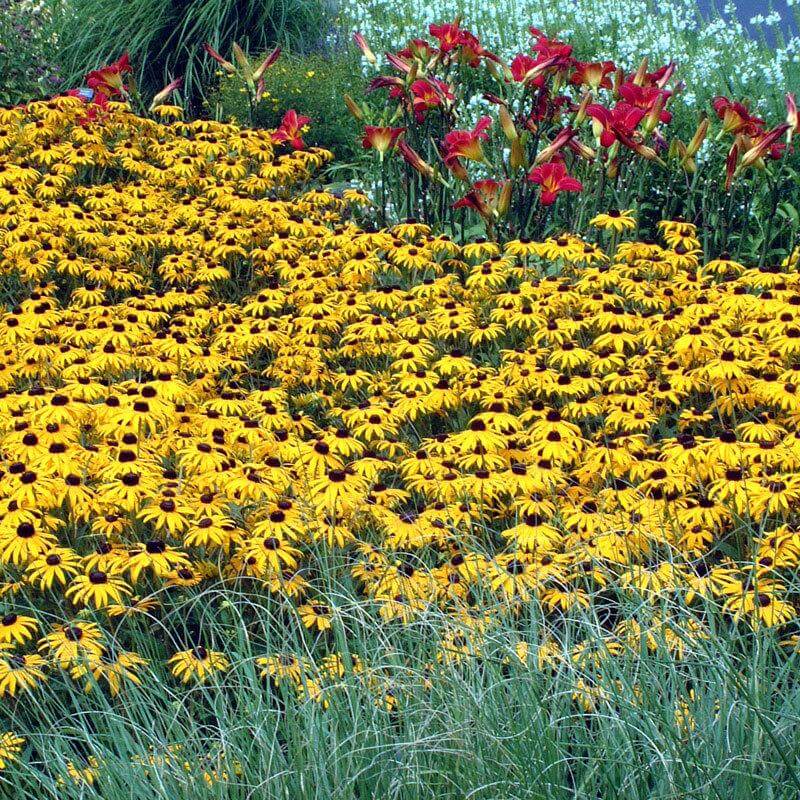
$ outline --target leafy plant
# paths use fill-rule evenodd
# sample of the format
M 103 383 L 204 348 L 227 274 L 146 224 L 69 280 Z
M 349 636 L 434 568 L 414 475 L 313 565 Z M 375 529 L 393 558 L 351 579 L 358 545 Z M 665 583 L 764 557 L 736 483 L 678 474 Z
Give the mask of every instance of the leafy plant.
M 62 83 L 58 64 L 54 63 L 51 56 L 58 41 L 57 32 L 61 8 L 60 2 L 51 4 L 24 2 L 17 0 L 0 0 L 0 106 L 10 106 L 54 93 Z
M 359 60 L 351 50 L 342 49 L 330 52 L 300 53 L 295 52 L 283 53 L 278 61 L 263 73 L 263 85 L 256 104 L 251 113 L 248 104 L 249 95 L 241 72 L 234 73 L 221 71 L 219 92 L 214 105 L 215 116 L 224 119 L 235 118 L 240 121 L 252 120 L 252 124 L 268 128 L 278 127 L 285 111 L 291 107 L 315 121 L 306 139 L 310 145 L 323 147 L 332 151 L 339 161 L 349 161 L 355 158 L 362 149 L 358 143 L 360 127 L 347 110 L 344 100 L 346 94 L 364 101 L 364 92 Z M 253 63 L 256 69 L 259 58 Z
M 129 51 L 132 62 L 139 65 L 136 76 L 146 92 L 155 92 L 168 80 L 183 76 L 185 92 L 195 105 L 213 74 L 214 62 L 204 55 L 202 45 L 207 42 L 218 51 L 228 52 L 236 40 L 249 52 L 265 51 L 278 41 L 302 48 L 311 46 L 323 37 L 329 24 L 329 17 L 325 5 L 319 0 L 82 0 L 79 14 L 72 15 L 66 22 L 63 33 L 65 77 L 74 83 L 89 69 L 118 57 L 123 50 Z

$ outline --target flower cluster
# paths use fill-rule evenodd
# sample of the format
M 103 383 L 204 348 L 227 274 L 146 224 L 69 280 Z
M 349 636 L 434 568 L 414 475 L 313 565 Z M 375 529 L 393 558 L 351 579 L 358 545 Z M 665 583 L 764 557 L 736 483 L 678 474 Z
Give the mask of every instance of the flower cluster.
M 589 180 L 594 208 L 603 203 L 604 190 L 623 194 L 639 206 L 654 175 L 647 162 L 657 164 L 662 179 L 670 168 L 684 178 L 697 172 L 697 156 L 710 130 L 708 118 L 702 118 L 686 144 L 667 130 L 673 114 L 667 107 L 675 94 L 686 87 L 674 81 L 677 66 L 673 61 L 651 72 L 646 58 L 633 73 L 610 61 L 584 61 L 575 57 L 572 46 L 531 27 L 531 47 L 507 61 L 487 50 L 457 17 L 452 23 L 429 26 L 430 39 L 414 38 L 399 52 L 386 54 L 392 74 L 380 74 L 370 82 L 370 91 L 387 91 L 390 104 L 381 106 L 379 124 L 366 124 L 363 147 L 377 152 L 382 168 L 380 194 L 385 217 L 387 196 L 385 156 L 394 151 L 407 165 L 394 191 L 394 205 L 428 221 L 454 223 L 452 209 L 469 208 L 478 213 L 491 239 L 501 221 L 507 236 L 536 236 L 547 230 L 545 210 L 563 193 L 581 193 Z M 733 179 L 752 167 L 765 172 L 767 160 L 778 160 L 798 127 L 794 95 L 787 94 L 787 121 L 770 130 L 742 104 L 717 96 L 713 105 L 722 124 L 719 133 L 735 135 L 734 145 L 718 162 L 727 172 L 726 191 L 730 191 Z M 470 130 L 464 128 L 476 94 L 485 99 L 494 114 L 481 116 Z M 367 61 L 377 65 L 378 60 L 361 34 L 354 36 Z M 348 102 L 354 116 L 367 119 L 373 109 Z M 585 219 L 585 206 L 577 203 L 575 217 Z
M 202 121 L 162 123 L 139 117 L 111 99 L 98 121 L 87 121 L 81 99 L 64 97 L 0 113 L 0 273 L 15 304 L 0 317 L 0 555 L 4 609 L 0 621 L 0 697 L 39 690 L 51 674 L 115 694 L 164 667 L 136 650 L 129 628 L 215 583 L 267 594 L 307 635 L 319 658 L 267 652 L 257 662 L 265 677 L 323 705 L 345 669 L 360 677 L 384 708 L 398 702 L 382 672 L 338 652 L 331 630 L 348 635 L 339 595 L 325 592 L 336 574 L 358 587 L 353 601 L 379 625 L 409 624 L 434 610 L 449 621 L 437 659 L 480 658 L 484 638 L 499 615 L 524 619 L 534 600 L 548 617 L 553 638 L 530 657 L 553 666 L 565 654 L 556 640 L 562 620 L 602 606 L 607 619 L 604 657 L 664 640 L 677 660 L 707 631 L 708 614 L 743 628 L 777 627 L 793 647 L 799 590 L 791 579 L 800 562 L 799 252 L 778 265 L 751 269 L 727 256 L 703 262 L 694 224 L 664 220 L 660 242 L 627 241 L 603 248 L 568 232 L 548 239 L 458 244 L 414 219 L 380 231 L 356 226 L 351 214 L 364 195 L 310 189 L 306 182 L 331 156 L 325 150 L 288 150 L 300 119 L 288 118 L 282 134 Z M 178 682 L 212 681 L 238 665 L 201 627 L 163 659 Z M 613 211 L 593 216 L 591 224 L 613 243 L 636 226 L 633 212 Z M 653 627 L 645 627 L 623 611 L 631 598 L 654 610 Z M 482 127 L 469 143 L 450 141 L 462 154 L 480 151 Z M 652 78 L 630 91 L 664 96 Z M 12 735 L 0 753 L 8 762 L 19 743 Z M 575 687 L 578 702 L 592 704 L 592 692 Z M 519 659 L 529 658 L 521 630 Z
M 774 47 L 766 47 L 746 30 L 740 15 L 741 3 L 729 2 L 714 5 L 722 14 L 702 14 L 704 4 L 691 0 L 574 0 L 568 3 L 543 3 L 532 0 L 460 0 L 458 10 L 484 30 L 485 46 L 505 58 L 512 58 L 528 20 L 540 28 L 576 38 L 585 47 L 591 47 L 599 60 L 612 60 L 634 70 L 643 53 L 655 61 L 674 59 L 682 65 L 682 76 L 692 88 L 683 95 L 688 104 L 702 103 L 733 85 L 737 90 L 765 84 L 778 94 L 794 88 L 800 56 L 800 36 L 796 35 L 797 22 L 792 26 L 791 11 L 787 20 L 776 19 L 777 14 L 751 21 Z M 349 0 L 341 5 L 350 24 L 385 49 L 393 50 L 401 47 L 422 28 L 453 14 L 453 4 L 442 0 L 409 0 L 400 7 L 385 0 Z M 785 35 L 776 37 L 777 28 Z M 785 5 L 797 5 L 790 0 Z

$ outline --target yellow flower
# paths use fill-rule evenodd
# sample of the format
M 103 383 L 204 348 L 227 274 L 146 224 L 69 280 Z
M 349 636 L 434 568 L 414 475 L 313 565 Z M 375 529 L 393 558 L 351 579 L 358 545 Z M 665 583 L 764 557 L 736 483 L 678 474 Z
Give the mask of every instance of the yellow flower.
M 607 212 L 601 213 L 591 219 L 589 224 L 602 229 L 611 230 L 617 232 L 622 232 L 626 230 L 632 230 L 636 228 L 636 220 L 633 214 L 633 209 L 620 211 L 614 210 Z
M 18 757 L 25 743 L 25 739 L 11 732 L 6 732 L 0 735 L 0 771 L 4 770 L 12 763 L 18 760 Z
M 185 684 L 195 680 L 202 683 L 217 673 L 222 673 L 228 670 L 230 666 L 230 662 L 222 653 L 207 649 L 201 645 L 177 653 L 168 661 L 173 675 L 178 678 Z

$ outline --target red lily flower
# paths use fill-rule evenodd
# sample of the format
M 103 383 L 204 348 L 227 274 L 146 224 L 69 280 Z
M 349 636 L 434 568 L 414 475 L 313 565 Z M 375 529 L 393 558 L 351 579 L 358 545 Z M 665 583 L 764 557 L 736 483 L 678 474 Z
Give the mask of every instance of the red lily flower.
M 510 67 L 512 76 L 516 82 L 522 82 L 529 71 L 533 69 L 537 64 L 538 60 L 532 56 L 524 54 L 519 54 L 512 60 Z
M 426 64 L 438 53 L 438 50 L 425 40 L 420 38 L 416 38 L 409 41 L 406 47 L 398 52 L 397 55 L 405 60 L 416 59 Z
M 612 61 L 605 61 L 603 62 L 577 62 L 575 71 L 571 77 L 570 82 L 575 85 L 582 85 L 587 86 L 596 91 L 601 88 L 608 89 L 612 88 L 612 84 L 608 75 L 614 72 L 617 69 Z
M 529 29 L 536 41 L 532 48 L 540 57 L 547 58 L 555 56 L 562 61 L 564 66 L 569 66 L 572 62 L 571 54 L 574 51 L 572 46 L 557 40 L 547 38 L 542 31 L 532 27 Z
M 652 73 L 645 73 L 644 80 L 644 85 L 649 86 L 654 86 L 660 89 L 664 88 L 676 70 L 677 66 L 676 62 L 671 62 Z
M 364 135 L 362 141 L 362 145 L 364 149 L 373 149 L 377 151 L 381 157 L 394 148 L 398 140 L 404 133 L 407 128 L 401 127 L 377 126 L 371 126 L 367 125 L 364 130 Z
M 763 169 L 763 158 L 768 157 L 774 160 L 779 159 L 785 149 L 786 145 L 778 141 L 790 128 L 789 123 L 782 123 L 771 131 L 762 133 L 754 138 L 749 149 L 742 156 L 740 170 L 754 165 Z
M 273 142 L 278 143 L 288 143 L 295 149 L 299 150 L 305 148 L 305 144 L 301 136 L 303 127 L 311 121 L 310 117 L 299 115 L 295 110 L 291 109 L 284 114 L 281 124 L 278 129 L 273 132 L 272 137 Z
M 717 116 L 723 123 L 722 132 L 736 135 L 741 133 L 750 136 L 757 135 L 763 128 L 764 120 L 752 115 L 744 104 L 734 101 L 722 96 L 718 96 L 713 99 L 712 104 Z
M 530 181 L 541 186 L 541 194 L 540 201 L 542 205 L 547 206 L 554 203 L 559 193 L 567 191 L 572 192 L 580 192 L 583 188 L 582 182 L 569 175 L 566 167 L 562 161 L 556 161 L 534 167 L 528 175 Z
M 444 162 L 449 165 L 450 161 L 460 158 L 481 162 L 486 161 L 482 148 L 482 142 L 488 139 L 487 131 L 492 125 L 491 117 L 483 116 L 478 121 L 473 131 L 451 131 L 444 138 Z
M 371 92 L 383 88 L 390 88 L 389 96 L 396 99 L 404 94 L 405 83 L 401 78 L 394 76 L 378 76 L 369 83 L 367 88 L 367 92 Z
M 654 87 L 643 87 L 627 81 L 618 87 L 618 92 L 622 99 L 632 107 L 642 109 L 646 113 L 651 112 L 660 102 L 662 106 L 659 116 L 660 121 L 665 124 L 670 123 L 673 114 L 663 109 L 663 103 L 671 96 L 671 92 Z
M 507 213 L 510 203 L 512 184 L 508 181 L 501 182 L 493 179 L 486 179 L 475 182 L 466 195 L 453 204 L 453 208 L 471 208 L 488 222 L 503 216 Z
M 522 54 L 515 57 L 511 65 L 511 73 L 515 80 L 539 88 L 543 87 L 547 72 L 559 68 L 560 60 L 558 56 L 541 57 L 536 59 L 526 55 Z
M 597 104 L 590 104 L 586 110 L 587 115 L 592 118 L 594 133 L 603 147 L 610 147 L 615 141 L 619 140 L 633 149 L 632 138 L 636 128 L 644 117 L 646 112 L 642 109 L 633 107 L 627 103 L 620 102 L 611 110 Z
M 455 98 L 453 93 L 445 83 L 435 78 L 415 80 L 410 87 L 412 95 L 412 105 L 417 121 L 422 122 L 427 111 L 451 101 Z
M 534 133 L 536 129 L 535 123 L 547 120 L 558 122 L 560 116 L 570 102 L 569 98 L 563 95 L 552 96 L 547 87 L 543 87 L 538 93 L 533 107 L 529 116 L 526 121 L 526 126 Z
M 536 165 L 553 160 L 556 155 L 576 137 L 577 132 L 568 126 L 558 132 L 549 145 L 541 150 L 537 155 L 534 164 Z
M 479 66 L 481 58 L 485 58 L 500 63 L 499 57 L 485 49 L 476 36 L 467 31 L 462 31 L 459 53 L 459 61 L 473 68 Z
M 462 33 L 459 21 L 457 17 L 452 23 L 438 24 L 430 24 L 429 29 L 430 35 L 437 39 L 442 53 L 448 53 L 460 46 Z
M 121 94 L 125 91 L 122 76 L 132 71 L 127 53 L 124 53 L 118 60 L 97 70 L 90 71 L 85 78 L 87 86 L 105 95 L 109 98 Z

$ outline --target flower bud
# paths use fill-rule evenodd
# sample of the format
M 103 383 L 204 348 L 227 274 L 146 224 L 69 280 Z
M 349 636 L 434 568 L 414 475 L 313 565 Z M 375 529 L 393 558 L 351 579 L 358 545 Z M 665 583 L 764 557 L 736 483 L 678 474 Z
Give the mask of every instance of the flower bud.
M 499 120 L 503 131 L 507 139 L 512 142 L 519 138 L 517 131 L 510 113 L 506 105 L 503 104 L 499 106 Z
M 706 137 L 710 124 L 708 117 L 704 116 L 699 124 L 693 137 L 686 147 L 686 154 L 690 157 L 695 156 L 699 150 L 702 143 Z
M 377 59 L 374 53 L 369 46 L 361 33 L 355 32 L 352 37 L 369 63 L 373 65 L 377 65 Z
M 349 111 L 354 118 L 359 121 L 363 121 L 364 115 L 362 110 L 356 103 L 350 95 L 345 93 L 343 99 Z
M 521 168 L 527 168 L 527 161 L 523 144 L 521 139 L 518 138 L 511 141 L 510 163 L 512 170 L 517 170 Z

